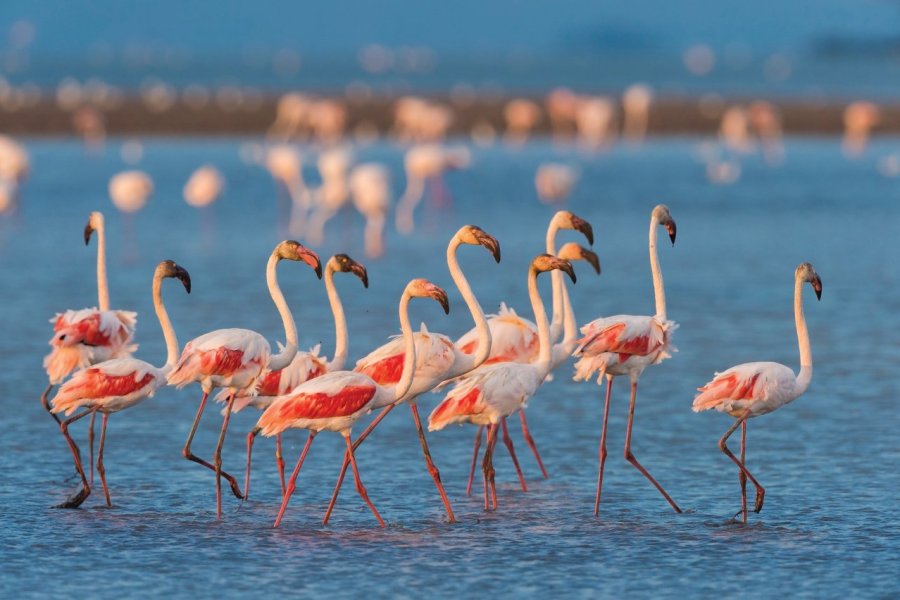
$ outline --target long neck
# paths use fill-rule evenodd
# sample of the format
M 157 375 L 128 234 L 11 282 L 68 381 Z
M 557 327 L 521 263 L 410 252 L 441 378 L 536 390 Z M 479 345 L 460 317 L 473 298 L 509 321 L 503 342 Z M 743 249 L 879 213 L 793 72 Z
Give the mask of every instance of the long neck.
M 97 276 L 98 298 L 98 306 L 101 311 L 106 311 L 110 309 L 106 264 L 105 226 L 102 220 L 101 220 L 97 229 Z
M 550 329 L 546 312 L 537 285 L 537 272 L 533 267 L 529 270 L 528 279 L 528 289 L 536 323 L 538 328 L 539 346 L 539 355 L 536 364 L 537 368 L 543 373 L 549 372 L 552 352 L 550 336 Z
M 571 303 L 566 284 L 562 280 L 561 292 L 564 315 L 564 335 L 562 344 L 565 346 L 571 346 L 574 350 L 574 343 L 578 336 L 578 332 L 577 323 Z
M 659 222 L 657 216 L 653 215 L 650 222 L 649 241 L 649 252 L 656 307 L 656 317 L 663 321 L 666 321 L 666 304 L 664 284 L 659 261 L 657 249 L 657 239 Z
M 551 341 L 555 341 L 562 332 L 564 316 L 564 308 L 561 295 L 561 291 L 564 285 L 563 279 L 563 275 L 559 270 L 555 270 L 551 273 L 552 285 L 552 318 L 550 327 Z M 556 243 L 556 237 L 559 230 L 556 217 L 554 217 L 551 221 L 546 234 L 546 253 L 556 257 L 557 252 Z
M 326 267 L 325 275 L 324 277 L 326 290 L 334 320 L 335 328 L 335 349 L 333 357 L 327 366 L 328 371 L 342 370 L 347 358 L 348 335 L 344 310 L 334 283 L 334 270 L 330 263 Z
M 161 274 L 157 273 L 154 277 L 152 287 L 153 302 L 156 314 L 161 326 L 166 344 L 167 356 L 166 362 L 162 369 L 171 369 L 175 364 L 178 359 L 178 341 L 174 329 L 164 305 L 162 298 L 161 289 L 163 279 Z
M 402 335 L 404 340 L 404 361 L 400 379 L 396 385 L 395 390 L 395 399 L 398 400 L 404 396 L 410 388 L 412 384 L 415 371 L 416 356 L 415 347 L 415 341 L 409 317 L 409 305 L 410 297 L 408 293 L 404 293 L 401 299 L 399 309 L 399 315 Z
M 797 379 L 795 391 L 798 395 L 803 393 L 807 388 L 811 380 L 813 363 L 806 321 L 803 309 L 802 294 L 803 279 L 797 278 L 795 283 L 794 300 L 794 310 L 800 357 L 800 372 Z
M 462 372 L 466 372 L 482 364 L 489 357 L 492 339 L 490 329 L 482 309 L 458 263 L 457 252 L 460 245 L 458 238 L 454 236 L 447 248 L 447 262 L 452 279 L 466 302 L 476 326 L 478 337 L 478 345 L 471 359 L 471 363 L 461 365 Z
M 278 259 L 274 253 L 268 261 L 266 274 L 268 289 L 282 319 L 286 338 L 286 345 L 280 353 L 271 357 L 268 366 L 271 370 L 278 370 L 288 366 L 296 354 L 298 342 L 296 326 L 291 312 L 288 306 L 278 283 L 276 268 Z

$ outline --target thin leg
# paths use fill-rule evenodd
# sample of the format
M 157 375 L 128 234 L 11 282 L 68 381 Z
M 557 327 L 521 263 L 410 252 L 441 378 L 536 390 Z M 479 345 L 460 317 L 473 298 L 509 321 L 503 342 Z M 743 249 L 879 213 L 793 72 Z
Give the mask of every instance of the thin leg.
M 434 481 L 443 502 L 450 523 L 455 523 L 456 520 L 448 498 L 441 481 L 440 474 L 432 459 L 421 423 L 416 404 L 412 403 L 410 406 L 428 470 Z
M 55 414 L 51 412 L 51 407 L 49 403 L 49 395 L 55 385 L 49 384 L 41 396 L 41 403 L 44 408 L 57 423 L 57 424 L 61 424 L 60 418 Z
M 285 476 L 285 463 L 282 452 L 282 436 L 280 433 L 276 435 L 276 449 L 275 451 L 276 463 L 279 473 L 282 497 L 284 495 L 286 487 Z
M 728 456 L 739 468 L 742 472 L 756 488 L 756 498 L 754 512 L 759 513 L 763 506 L 765 491 L 752 474 L 746 468 L 741 462 L 728 448 L 726 444 L 727 440 L 740 424 L 746 420 L 746 416 L 739 419 L 734 423 L 720 440 L 718 444 L 720 450 Z
M 191 444 L 197 430 L 208 396 L 208 392 L 204 392 L 202 399 L 190 431 L 185 445 L 182 452 L 184 458 L 199 464 L 211 470 L 216 471 L 216 467 L 210 463 L 191 453 Z M 240 499 L 244 497 L 234 477 L 222 470 L 219 474 L 228 481 L 235 496 Z
M 247 434 L 247 448 L 246 452 L 247 456 L 246 460 L 245 483 L 243 497 L 245 501 L 249 496 L 249 489 L 251 466 L 252 447 L 256 437 L 261 431 L 260 427 L 256 427 Z M 284 496 L 284 490 L 282 490 L 282 496 Z
M 65 501 L 57 506 L 57 508 L 78 508 L 90 494 L 90 486 L 82 465 L 80 456 L 80 452 L 75 442 L 69 434 L 68 427 L 73 423 L 87 415 L 93 413 L 93 409 L 90 409 L 64 420 L 60 424 L 60 429 L 68 444 L 73 455 L 76 469 L 82 480 L 82 486 L 80 490 L 71 496 Z
M 93 487 L 94 484 L 94 428 L 96 416 L 96 412 L 92 412 L 88 427 L 89 458 L 90 482 Z
M 221 519 L 222 515 L 221 480 L 222 474 L 222 463 L 221 452 L 223 447 L 228 425 L 230 418 L 236 393 L 232 392 L 228 399 L 220 433 L 214 453 L 213 459 L 216 475 L 216 505 L 217 519 Z
M 497 507 L 497 501 L 495 483 L 495 473 L 492 461 L 492 457 L 493 451 L 496 441 L 498 427 L 495 423 L 488 426 L 487 440 L 483 460 L 484 500 L 484 511 L 490 511 L 492 505 L 495 510 Z
M 739 480 L 741 487 L 741 507 L 742 521 L 745 525 L 748 519 L 747 500 L 746 490 L 747 478 L 743 471 L 739 471 Z M 741 441 L 740 460 L 742 465 L 746 466 L 746 436 L 747 424 L 745 419 L 741 425 Z
M 594 515 L 598 517 L 601 498 L 605 461 L 607 456 L 606 442 L 607 426 L 610 405 L 612 377 L 607 377 L 607 387 L 605 399 L 600 441 L 599 456 L 599 470 L 594 511 Z
M 468 481 L 466 489 L 466 495 L 471 496 L 476 465 L 484 429 L 484 425 L 477 427 L 473 452 Z
M 327 525 L 337 500 L 346 473 L 351 460 L 349 454 L 345 452 L 345 454 L 338 480 L 323 519 L 323 525 Z M 354 450 L 363 442 L 374 429 L 397 404 L 392 404 L 385 407 L 356 440 L 353 444 Z
M 624 453 L 626 459 L 642 473 L 658 490 L 677 513 L 683 512 L 674 501 L 662 487 L 636 459 L 631 450 L 631 439 L 636 399 L 637 382 L 633 381 L 632 386 L 628 420 L 626 432 L 626 437 Z
M 549 475 L 543 463 L 533 438 L 528 428 L 525 411 L 520 409 L 519 413 L 521 422 L 524 439 L 530 448 L 537 462 L 542 474 L 545 479 L 549 479 Z
M 293 472 L 289 480 L 283 497 L 281 506 L 273 527 L 277 528 L 280 524 L 290 499 L 296 488 L 296 481 L 303 463 L 315 436 L 317 432 L 310 431 L 307 441 L 303 449 Z
M 527 492 L 527 485 L 523 474 L 521 470 L 515 453 L 511 436 L 509 435 L 506 417 L 501 420 L 502 433 L 503 435 L 503 441 L 509 452 L 520 482 L 523 491 Z
M 100 437 L 98 451 L 98 455 L 96 467 L 101 480 L 107 507 L 111 508 L 112 506 L 109 492 L 105 476 L 105 469 L 103 461 L 103 455 L 105 444 L 105 440 L 107 428 L 108 414 L 104 413 L 102 417 Z M 92 422 L 94 420 L 92 414 Z
M 349 454 L 357 491 L 362 498 L 369 507 L 382 528 L 386 527 L 383 521 L 375 507 L 368 497 L 366 490 L 361 480 L 355 458 L 353 446 L 351 442 L 349 434 L 345 434 L 345 438 L 347 447 L 347 451 Z

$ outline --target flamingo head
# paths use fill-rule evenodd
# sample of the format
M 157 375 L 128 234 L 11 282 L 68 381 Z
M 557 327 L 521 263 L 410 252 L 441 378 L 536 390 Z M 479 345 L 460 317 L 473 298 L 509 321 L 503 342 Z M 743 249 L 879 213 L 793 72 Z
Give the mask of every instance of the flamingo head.
M 668 233 L 670 239 L 674 247 L 676 237 L 676 224 L 674 220 L 671 216 L 670 212 L 667 206 L 660 204 L 655 207 L 652 214 L 659 224 L 665 227 Z
M 461 228 L 457 234 L 460 241 L 465 244 L 475 245 L 479 245 L 483 246 L 490 251 L 498 264 L 501 259 L 501 252 L 498 240 L 478 227 L 473 225 L 466 225 Z
M 795 276 L 798 280 L 810 283 L 815 293 L 818 300 L 821 300 L 822 284 L 820 277 L 810 263 L 806 262 L 798 266 L 795 272 Z
M 85 245 L 89 244 L 93 231 L 103 228 L 104 220 L 102 213 L 98 211 L 94 211 L 90 213 L 88 222 L 84 229 L 84 237 Z
M 328 267 L 335 271 L 342 272 L 350 272 L 357 276 L 362 282 L 365 288 L 368 288 L 368 282 L 367 271 L 365 266 L 355 261 L 346 254 L 337 254 L 330 259 Z
M 597 254 L 573 242 L 564 245 L 557 254 L 558 258 L 566 259 L 570 261 L 583 260 L 590 264 L 598 275 L 601 273 L 601 266 Z
M 174 278 L 180 280 L 189 295 L 191 291 L 191 279 L 188 271 L 171 260 L 164 260 L 158 264 L 156 271 L 163 278 Z
M 428 297 L 434 299 L 441 305 L 444 310 L 445 314 L 449 314 L 449 303 L 447 293 L 440 287 L 432 283 L 425 279 L 412 279 L 406 287 L 405 293 L 412 297 Z
M 567 210 L 557 211 L 554 217 L 554 220 L 560 228 L 575 230 L 581 232 L 585 237 L 591 246 L 594 241 L 592 225 L 586 220 Z
M 304 262 L 314 269 L 318 278 L 321 279 L 322 275 L 322 269 L 319 257 L 315 252 L 305 247 L 297 241 L 287 240 L 280 243 L 273 252 L 278 260 L 291 260 Z
M 557 257 L 547 254 L 542 254 L 535 256 L 530 267 L 539 273 L 555 270 L 560 270 L 568 274 L 574 284 L 577 280 L 571 262 L 566 259 Z

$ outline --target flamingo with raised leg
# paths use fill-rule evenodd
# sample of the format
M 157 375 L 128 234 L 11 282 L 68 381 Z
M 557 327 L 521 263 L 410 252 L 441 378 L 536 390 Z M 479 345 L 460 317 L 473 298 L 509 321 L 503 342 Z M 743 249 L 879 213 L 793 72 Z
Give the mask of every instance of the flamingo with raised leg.
M 677 325 L 667 318 L 664 284 L 656 246 L 658 229 L 660 225 L 666 228 L 673 245 L 676 238 L 676 225 L 665 205 L 656 205 L 651 214 L 649 237 L 649 252 L 656 307 L 656 314 L 652 316 L 619 315 L 596 319 L 581 328 L 583 337 L 573 355 L 581 358 L 575 365 L 575 380 L 590 380 L 596 372 L 599 385 L 606 376 L 607 386 L 599 450 L 600 462 L 594 510 L 595 517 L 599 512 L 606 455 L 606 430 L 610 401 L 612 380 L 617 376 L 628 376 L 631 383 L 631 393 L 624 451 L 625 458 L 651 482 L 676 512 L 681 513 L 681 509 L 664 489 L 636 459 L 631 449 L 631 441 L 638 380 L 644 369 L 669 357 L 674 349 L 671 345 L 671 335 Z
M 221 452 L 236 396 L 241 389 L 254 389 L 264 369 L 279 370 L 289 365 L 297 351 L 297 331 L 293 317 L 278 284 L 276 268 L 281 259 L 303 262 L 314 268 L 317 275 L 321 279 L 321 264 L 316 254 L 295 241 L 287 240 L 277 245 L 267 261 L 266 276 L 268 289 L 282 319 L 287 344 L 278 354 L 273 355 L 268 341 L 259 333 L 245 329 L 219 329 L 196 338 L 187 343 L 175 367 L 168 376 L 168 383 L 180 388 L 194 382 L 200 383 L 203 390 L 202 399 L 183 450 L 183 457 L 216 472 L 216 495 L 217 519 L 222 516 L 221 477 L 228 481 L 235 496 L 242 499 L 243 494 L 234 477 L 222 470 Z M 191 453 L 191 445 L 210 392 L 215 388 L 227 388 L 230 392 L 212 464 Z
M 277 435 L 291 428 L 309 429 L 309 436 L 290 478 L 274 527 L 279 526 L 291 497 L 296 488 L 296 480 L 314 437 L 322 430 L 339 432 L 344 437 L 353 471 L 357 490 L 383 528 L 385 523 L 369 498 L 360 478 L 351 440 L 351 429 L 361 416 L 376 407 L 394 403 L 406 394 L 413 383 L 416 361 L 416 344 L 410 323 L 408 307 L 412 297 L 431 297 L 441 304 L 445 312 L 450 312 L 446 292 L 437 286 L 423 279 L 414 279 L 406 287 L 401 297 L 399 311 L 403 342 L 405 349 L 400 379 L 395 384 L 383 385 L 367 375 L 354 371 L 334 371 L 300 385 L 290 394 L 276 398 L 259 419 L 257 426 L 265 436 Z
M 746 467 L 746 442 L 747 420 L 773 411 L 789 403 L 805 393 L 811 381 L 813 369 L 812 356 L 806 321 L 803 310 L 802 291 L 803 283 L 809 283 L 815 292 L 817 299 L 821 299 L 822 281 L 811 264 L 802 262 L 795 271 L 794 299 L 794 311 L 800 358 L 800 371 L 796 374 L 784 364 L 772 362 L 756 362 L 740 364 L 715 375 L 714 379 L 699 389 L 700 393 L 693 400 L 693 411 L 698 412 L 712 409 L 729 414 L 737 419 L 718 442 L 719 449 L 738 466 L 741 489 L 741 509 L 735 516 L 741 514 L 743 523 L 747 522 L 748 514 L 746 490 L 747 478 L 754 485 L 756 492 L 754 512 L 759 513 L 763 506 L 765 490 Z M 727 439 L 741 426 L 741 441 L 740 460 L 736 457 L 726 445 Z
M 326 264 L 324 280 L 328 298 L 334 321 L 336 345 L 333 357 L 329 362 L 318 355 L 319 345 L 307 352 L 299 351 L 288 366 L 279 370 L 268 369 L 263 373 L 255 390 L 255 396 L 249 389 L 241 390 L 238 394 L 231 412 L 238 412 L 248 405 L 264 411 L 277 396 L 288 394 L 301 384 L 309 380 L 329 372 L 342 370 L 346 362 L 348 350 L 348 333 L 343 306 L 334 283 L 334 274 L 338 272 L 354 274 L 361 280 L 365 288 L 369 288 L 366 268 L 345 254 L 339 254 L 331 257 Z M 282 441 L 280 433 L 276 437 L 276 462 L 279 472 L 282 496 L 285 491 L 284 461 L 282 455 Z M 248 458 L 245 477 L 244 498 L 249 497 L 250 463 L 250 449 L 259 430 L 254 428 L 248 435 Z M 222 402 L 227 401 L 229 390 L 221 390 L 215 400 Z
M 79 449 L 67 431 L 71 424 L 87 415 L 102 414 L 102 420 L 98 453 L 97 468 L 102 484 L 107 507 L 112 506 L 106 480 L 103 459 L 108 418 L 110 414 L 129 408 L 154 395 L 155 391 L 164 384 L 178 357 L 178 344 L 174 330 L 163 303 L 161 293 L 162 281 L 166 278 L 178 278 L 190 294 L 191 280 L 187 271 L 169 259 L 156 266 L 152 285 L 153 303 L 164 335 L 168 358 L 162 367 L 156 367 L 144 361 L 129 357 L 108 360 L 79 371 L 63 385 L 53 399 L 53 413 L 64 412 L 67 418 L 60 423 L 60 428 L 73 454 L 76 469 L 82 480 L 81 489 L 57 507 L 78 508 L 90 494 L 90 486 L 81 463 Z M 80 408 L 86 409 L 73 416 L 69 416 Z
M 454 423 L 469 423 L 481 426 L 488 426 L 488 438 L 483 461 L 484 487 L 484 507 L 486 511 L 497 507 L 497 499 L 492 458 L 497 436 L 497 430 L 503 420 L 521 408 L 536 392 L 548 374 L 552 363 L 552 349 L 549 323 L 537 286 L 537 273 L 559 269 L 566 272 L 575 283 L 576 278 L 570 261 L 543 253 L 534 258 L 530 265 L 528 273 L 528 289 L 539 334 L 539 355 L 537 361 L 530 363 L 504 362 L 484 365 L 459 378 L 454 387 L 429 416 L 429 431 L 436 431 Z
M 420 395 L 435 388 L 440 383 L 468 372 L 482 364 L 488 357 L 491 345 L 491 335 L 485 316 L 458 263 L 457 252 L 460 245 L 480 245 L 489 250 L 498 264 L 501 256 L 499 241 L 476 226 L 465 225 L 452 237 L 447 248 L 447 261 L 451 276 L 467 304 L 478 331 L 477 347 L 474 354 L 463 353 L 447 336 L 429 332 L 423 324 L 420 332 L 415 335 L 417 360 L 412 386 L 406 394 L 387 405 L 374 403 L 372 409 L 383 408 L 380 413 L 354 443 L 355 450 L 393 408 L 404 402 L 409 404 L 422 448 L 427 468 L 434 481 L 445 507 L 449 522 L 453 523 L 456 519 L 440 478 L 440 474 L 432 459 L 418 413 L 416 401 Z M 393 385 L 399 382 L 405 358 L 405 341 L 401 338 L 395 338 L 357 362 L 355 370 L 371 377 L 381 385 Z M 326 525 L 337 499 L 350 458 L 348 454 L 345 459 L 334 491 L 323 521 Z

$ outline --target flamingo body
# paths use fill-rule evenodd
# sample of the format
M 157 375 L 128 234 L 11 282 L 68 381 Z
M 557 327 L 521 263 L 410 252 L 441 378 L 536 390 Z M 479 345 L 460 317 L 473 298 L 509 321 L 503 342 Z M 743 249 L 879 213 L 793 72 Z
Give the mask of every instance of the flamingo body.
M 233 328 L 216 330 L 200 336 L 187 343 L 178 362 L 169 377 L 169 384 L 181 388 L 193 382 L 199 382 L 206 393 L 216 387 L 243 389 L 252 386 L 259 377 L 271 356 L 271 349 L 267 340 L 260 334 L 250 330 Z
M 498 313 L 494 315 L 489 315 L 488 320 L 492 340 L 490 354 L 484 364 L 490 364 L 509 361 L 521 363 L 533 362 L 537 358 L 539 346 L 537 327 L 533 322 L 518 315 L 514 309 L 509 309 L 505 303 L 501 303 Z M 460 351 L 466 354 L 474 354 L 478 345 L 477 329 L 472 329 L 460 338 L 456 344 Z
M 258 378 L 254 396 L 248 389 L 243 389 L 238 392 L 231 412 L 237 412 L 248 406 L 263 410 L 267 408 L 277 396 L 287 394 L 306 381 L 322 375 L 327 371 L 327 365 L 324 359 L 318 355 L 319 349 L 318 345 L 306 352 L 298 352 L 290 364 L 283 369 L 274 370 L 266 368 Z M 221 403 L 227 400 L 230 393 L 227 389 L 223 389 L 216 395 L 216 401 Z
M 54 334 L 49 343 L 52 349 L 50 354 L 46 356 L 43 363 L 51 384 L 59 383 L 74 370 L 114 358 L 124 357 L 135 351 L 137 347 L 132 341 L 136 323 L 136 312 L 112 310 L 101 311 L 95 308 L 79 309 L 56 314 L 50 321 L 54 326 Z
M 714 379 L 699 389 L 701 393 L 696 396 L 693 402 L 693 412 L 700 412 L 712 409 L 737 417 L 745 415 L 750 418 L 769 413 L 797 398 L 802 392 L 797 385 L 797 377 L 791 368 L 777 362 L 752 362 L 735 366 L 715 375 Z
M 62 386 L 52 401 L 54 414 L 64 412 L 66 417 L 82 406 L 96 407 L 99 412 L 112 413 L 131 407 L 148 397 L 152 397 L 157 389 L 165 383 L 165 372 L 142 360 L 131 358 L 119 358 L 106 361 L 79 371 Z
M 576 372 L 575 380 L 589 380 L 594 373 L 617 375 L 639 375 L 646 367 L 671 357 L 671 352 L 677 350 L 671 344 L 671 334 L 678 327 L 675 322 L 647 316 L 618 315 L 597 319 L 580 328 L 583 335 L 574 354 L 582 358 L 575 365 Z

